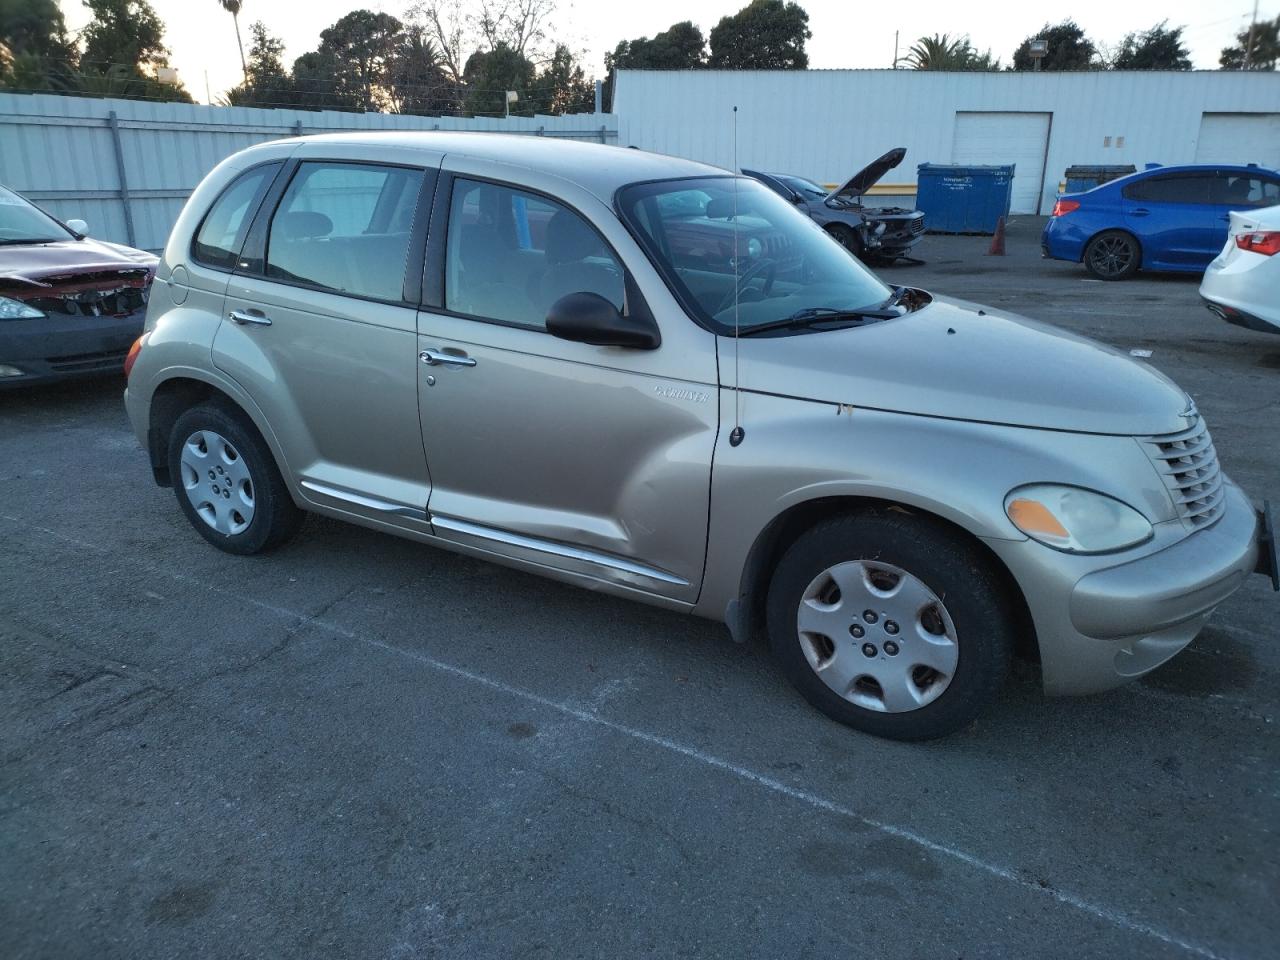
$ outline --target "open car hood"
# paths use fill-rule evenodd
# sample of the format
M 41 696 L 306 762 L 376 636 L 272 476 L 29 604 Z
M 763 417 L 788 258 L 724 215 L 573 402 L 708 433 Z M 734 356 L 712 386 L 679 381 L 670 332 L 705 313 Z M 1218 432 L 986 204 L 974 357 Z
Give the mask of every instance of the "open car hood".
M 830 193 L 826 199 L 831 200 L 835 199 L 852 200 L 862 196 L 890 170 L 898 166 L 906 156 L 906 148 L 896 147 L 869 164 L 838 188 Z

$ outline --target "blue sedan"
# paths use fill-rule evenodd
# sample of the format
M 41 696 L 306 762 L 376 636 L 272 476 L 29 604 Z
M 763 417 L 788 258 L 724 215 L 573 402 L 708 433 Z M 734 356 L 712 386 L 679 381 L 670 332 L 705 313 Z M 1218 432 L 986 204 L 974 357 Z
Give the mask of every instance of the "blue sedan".
M 1280 172 L 1251 165 L 1191 165 L 1154 167 L 1104 184 L 1088 191 L 1060 196 L 1042 235 L 1042 253 L 1045 257 L 1083 263 L 1094 277 L 1104 280 L 1124 280 L 1142 270 L 1201 273 L 1225 245 L 1230 211 L 1280 204 Z

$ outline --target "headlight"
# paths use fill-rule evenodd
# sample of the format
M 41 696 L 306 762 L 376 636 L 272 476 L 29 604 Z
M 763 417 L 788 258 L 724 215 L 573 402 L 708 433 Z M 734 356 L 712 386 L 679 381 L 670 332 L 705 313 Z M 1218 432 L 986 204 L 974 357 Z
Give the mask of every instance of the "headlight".
M 9 298 L 0 297 L 0 320 L 38 319 L 46 316 L 43 312 L 20 301 Z
M 1018 529 L 1036 541 L 1064 552 L 1086 554 L 1115 551 L 1144 542 L 1152 536 L 1153 530 L 1148 520 L 1136 510 L 1111 497 L 1082 488 L 1052 484 L 1033 484 L 1013 490 L 1005 499 L 1006 515 Z

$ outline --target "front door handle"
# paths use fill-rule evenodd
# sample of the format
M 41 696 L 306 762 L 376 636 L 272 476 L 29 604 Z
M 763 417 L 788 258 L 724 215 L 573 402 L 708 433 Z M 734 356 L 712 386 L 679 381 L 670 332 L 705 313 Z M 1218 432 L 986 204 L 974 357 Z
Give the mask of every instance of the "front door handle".
M 228 315 L 228 319 L 232 322 L 238 325 L 253 325 L 268 326 L 273 322 L 266 316 L 259 311 L 243 311 L 233 310 Z
M 434 350 L 423 350 L 419 355 L 420 361 L 430 366 L 441 365 L 460 367 L 476 367 L 476 360 L 467 356 L 442 352 Z
M 1130 211 L 1130 215 L 1134 216 L 1141 217 L 1149 215 L 1150 211 L 1145 208 L 1137 208 Z

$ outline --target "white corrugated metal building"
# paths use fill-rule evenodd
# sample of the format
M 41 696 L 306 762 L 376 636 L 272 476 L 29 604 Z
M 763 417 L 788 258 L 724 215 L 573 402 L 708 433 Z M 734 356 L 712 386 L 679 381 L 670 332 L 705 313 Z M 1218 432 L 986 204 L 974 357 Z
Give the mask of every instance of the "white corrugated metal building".
M 801 175 L 828 185 L 839 182 L 891 147 L 907 147 L 905 163 L 886 177 L 881 194 L 911 195 L 918 163 L 1016 164 L 1012 212 L 1048 213 L 1066 167 L 1077 164 L 1126 164 L 1208 162 L 1249 162 L 1280 169 L 1280 73 L 1272 71 L 964 73 L 898 70 L 735 71 L 622 71 L 616 81 L 613 109 L 619 120 L 619 144 L 733 167 L 733 106 L 738 105 L 738 166 Z

